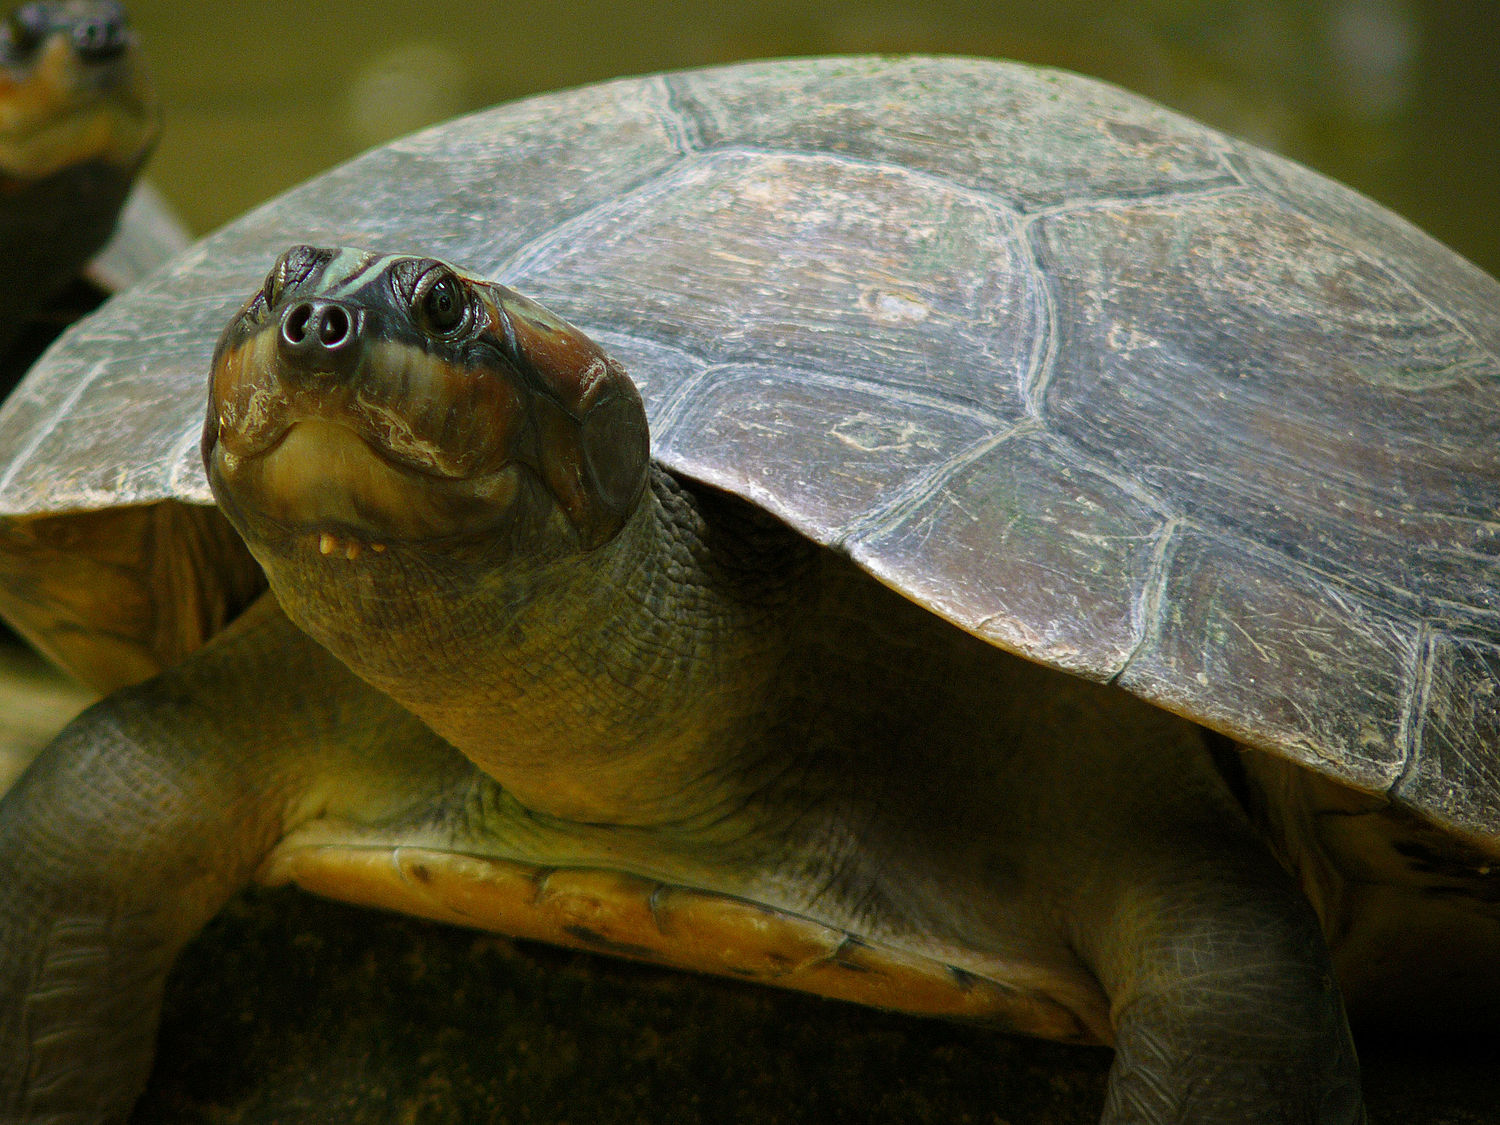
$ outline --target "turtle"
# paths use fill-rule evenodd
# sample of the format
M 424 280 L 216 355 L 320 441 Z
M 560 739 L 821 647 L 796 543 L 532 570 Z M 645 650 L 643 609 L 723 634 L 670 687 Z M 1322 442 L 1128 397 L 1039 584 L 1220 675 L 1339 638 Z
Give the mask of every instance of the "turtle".
M 1365 1119 L 1351 1022 L 1494 1017 L 1500 946 L 1500 582 L 1500 284 L 1390 212 L 1309 170 L 1090 78 L 987 59 L 848 57 L 751 63 L 616 81 L 492 108 L 378 148 L 247 214 L 66 332 L 0 415 L 0 608 L 36 645 L 107 695 L 58 736 L 0 802 L 0 1115 L 9 1121 L 123 1121 L 149 1070 L 163 978 L 182 945 L 246 883 L 285 885 L 422 917 L 1113 1051 L 1103 1122 L 1352 1122 Z
M 0 26 L 0 354 L 17 351 L 0 371 L 1 400 L 57 330 L 52 321 L 66 321 L 97 305 L 105 293 L 123 287 L 186 245 L 180 226 L 160 196 L 145 186 L 132 196 L 135 180 L 159 133 L 159 108 L 123 7 L 114 0 L 34 0 L 15 9 Z M 133 201 L 119 247 L 81 279 L 86 263 L 99 254 L 116 230 L 128 198 Z M 35 326 L 22 344 L 27 324 L 56 301 L 60 312 Z

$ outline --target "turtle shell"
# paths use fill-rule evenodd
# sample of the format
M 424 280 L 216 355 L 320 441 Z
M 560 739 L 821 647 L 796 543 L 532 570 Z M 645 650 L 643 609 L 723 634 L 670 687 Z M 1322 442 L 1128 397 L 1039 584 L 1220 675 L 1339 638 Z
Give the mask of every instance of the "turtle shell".
M 981 60 L 843 58 L 754 64 L 616 82 L 505 105 L 379 148 L 250 213 L 68 333 L 0 412 L 0 599 L 39 642 L 107 686 L 179 657 L 255 592 L 254 570 L 213 513 L 197 452 L 205 377 L 215 336 L 287 244 L 306 242 L 434 254 L 517 288 L 566 316 L 626 363 L 648 403 L 656 458 L 675 472 L 746 496 L 957 625 L 1030 659 L 1105 681 L 1365 791 L 1389 793 L 1452 830 L 1494 837 L 1500 821 L 1500 284 L 1376 204 L 1315 174 L 1111 87 L 1064 73 Z

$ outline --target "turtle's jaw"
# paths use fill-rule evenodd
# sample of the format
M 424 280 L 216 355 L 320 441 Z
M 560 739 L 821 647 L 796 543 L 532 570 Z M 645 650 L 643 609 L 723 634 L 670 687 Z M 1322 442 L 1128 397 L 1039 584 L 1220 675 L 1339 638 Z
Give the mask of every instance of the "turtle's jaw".
M 423 472 L 393 460 L 350 424 L 309 416 L 290 423 L 274 441 L 245 455 L 236 453 L 233 439 L 220 439 L 208 459 L 211 482 L 221 502 L 248 537 L 281 550 L 325 558 L 353 560 L 366 546 L 379 554 L 388 544 L 443 540 L 463 532 L 492 532 L 510 513 L 519 488 L 520 468 L 509 466 L 471 478 L 451 479 Z

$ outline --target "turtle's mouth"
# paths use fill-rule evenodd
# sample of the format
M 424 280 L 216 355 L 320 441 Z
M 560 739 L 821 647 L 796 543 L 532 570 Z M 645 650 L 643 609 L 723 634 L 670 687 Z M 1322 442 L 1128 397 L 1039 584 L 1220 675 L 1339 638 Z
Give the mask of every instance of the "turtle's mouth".
M 209 472 L 217 495 L 236 522 L 254 531 L 252 537 L 333 559 L 355 559 L 367 549 L 378 555 L 393 543 L 447 539 L 460 532 L 470 533 L 503 521 L 516 496 L 522 470 L 513 464 L 475 477 L 451 478 L 398 462 L 353 426 L 319 417 L 305 417 L 289 423 L 275 440 L 245 456 L 235 453 L 232 441 L 218 440 L 209 454 Z

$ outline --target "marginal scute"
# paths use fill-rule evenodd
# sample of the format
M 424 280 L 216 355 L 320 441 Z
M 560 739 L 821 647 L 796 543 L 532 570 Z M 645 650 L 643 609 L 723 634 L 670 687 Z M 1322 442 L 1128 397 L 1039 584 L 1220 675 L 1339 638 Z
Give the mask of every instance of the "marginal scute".
M 692 476 L 757 500 L 821 541 L 835 540 L 853 523 L 891 502 L 911 484 L 939 471 L 965 450 L 986 440 L 1002 428 L 995 421 L 939 401 L 904 401 L 898 413 L 880 388 L 796 370 L 768 371 L 763 366 L 730 364 L 716 369 L 680 406 L 670 427 L 663 427 L 656 454 L 676 461 Z
M 1405 725 L 1419 649 L 1415 627 L 1342 589 L 1251 545 L 1186 527 L 1171 546 L 1152 621 L 1140 649 L 1119 677 L 1120 685 L 1177 712 L 1192 715 L 1252 744 L 1269 740 L 1293 760 L 1371 792 L 1384 792 L 1397 780 L 1406 762 Z
M 1021 990 L 919 954 L 872 943 L 806 918 L 730 896 L 660 883 L 627 873 L 595 869 L 559 869 L 415 846 L 322 845 L 275 852 L 259 877 L 272 886 L 289 882 L 328 897 L 531 939 L 795 989 L 863 1004 L 920 1014 L 984 1021 L 1021 1033 L 1078 1043 L 1099 1042 L 1070 1011 L 1045 994 Z
M 1438 634 L 1431 638 L 1426 654 L 1426 675 L 1422 690 L 1413 763 L 1396 794 L 1417 807 L 1438 810 L 1441 821 L 1494 841 L 1500 821 L 1500 766 L 1495 749 L 1500 746 L 1500 645 L 1468 637 Z

